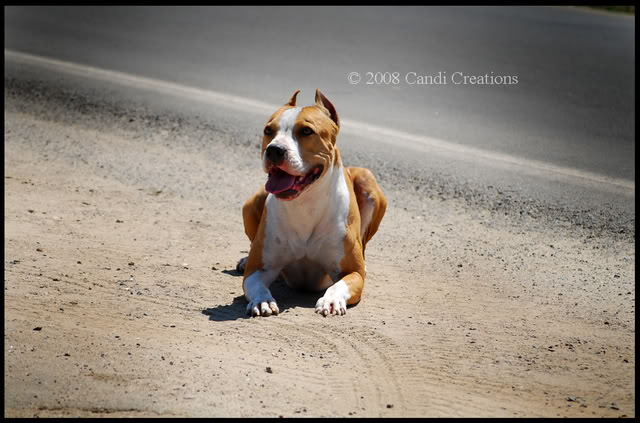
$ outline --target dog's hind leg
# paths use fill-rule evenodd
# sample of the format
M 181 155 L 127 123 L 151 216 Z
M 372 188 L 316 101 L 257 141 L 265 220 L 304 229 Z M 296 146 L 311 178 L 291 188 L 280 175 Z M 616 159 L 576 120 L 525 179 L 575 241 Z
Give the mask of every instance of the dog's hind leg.
M 377 231 L 380 223 L 385 213 L 387 205 L 387 201 L 372 172 L 365 168 L 353 167 L 347 168 L 352 180 L 361 218 L 361 234 L 363 249 L 363 254 L 367 242 L 370 240 Z

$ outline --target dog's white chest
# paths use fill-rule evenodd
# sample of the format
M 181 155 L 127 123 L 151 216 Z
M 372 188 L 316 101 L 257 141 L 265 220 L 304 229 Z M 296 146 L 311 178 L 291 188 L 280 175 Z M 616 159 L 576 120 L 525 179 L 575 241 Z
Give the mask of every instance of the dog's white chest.
M 263 257 L 265 267 L 282 271 L 287 283 L 314 289 L 336 281 L 341 271 L 341 263 L 345 255 L 344 245 L 350 198 L 343 171 L 341 166 L 335 168 L 331 175 L 327 175 L 309 195 L 290 202 L 283 202 L 270 195 L 266 200 L 267 220 Z

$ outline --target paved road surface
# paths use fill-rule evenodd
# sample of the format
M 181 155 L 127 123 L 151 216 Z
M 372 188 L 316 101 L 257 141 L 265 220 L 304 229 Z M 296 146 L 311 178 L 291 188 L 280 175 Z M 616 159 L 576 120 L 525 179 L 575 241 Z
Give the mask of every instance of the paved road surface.
M 301 102 L 309 104 L 316 86 L 334 101 L 345 122 L 346 148 L 378 152 L 378 159 L 394 156 L 400 166 L 486 186 L 497 186 L 518 192 L 524 198 L 581 210 L 610 211 L 628 216 L 634 215 L 635 143 L 634 18 L 563 8 L 544 7 L 480 8 L 476 7 L 382 8 L 95 8 L 5 7 L 5 49 L 96 67 L 271 104 L 280 104 L 296 89 L 302 89 Z M 464 77 L 490 74 L 517 77 L 519 83 L 510 85 L 455 84 Z M 367 72 L 397 72 L 399 84 L 367 85 Z M 436 76 L 441 71 L 447 84 L 413 85 L 419 75 Z M 254 134 L 265 116 L 237 119 Z M 349 84 L 347 76 L 356 71 L 363 77 L 359 84 Z M 123 98 L 140 98 L 140 92 L 128 90 L 120 94 Z M 418 144 L 426 138 L 426 149 L 406 148 L 413 143 Z M 385 135 L 380 128 L 396 131 Z M 365 165 L 375 165 L 364 156 Z

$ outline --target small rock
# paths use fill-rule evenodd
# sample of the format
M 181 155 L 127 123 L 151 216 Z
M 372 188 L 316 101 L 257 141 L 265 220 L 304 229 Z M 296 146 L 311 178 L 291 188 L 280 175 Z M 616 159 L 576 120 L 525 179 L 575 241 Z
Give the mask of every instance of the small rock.
M 117 218 L 116 223 L 124 223 L 124 221 L 118 219 Z
M 576 397 L 572 396 L 568 396 L 567 399 L 567 401 L 572 402 L 576 402 Z
M 42 329 L 43 328 L 39 326 L 32 329 L 35 331 L 41 331 Z
M 219 270 L 214 266 L 212 266 L 212 270 Z
M 388 404 L 387 403 L 386 408 L 390 409 L 394 407 L 394 405 L 392 404 Z
M 132 266 L 136 263 L 132 262 L 129 262 L 128 265 L 130 266 Z
M 272 368 L 270 367 L 266 367 L 265 371 L 268 373 L 272 374 L 273 372 Z

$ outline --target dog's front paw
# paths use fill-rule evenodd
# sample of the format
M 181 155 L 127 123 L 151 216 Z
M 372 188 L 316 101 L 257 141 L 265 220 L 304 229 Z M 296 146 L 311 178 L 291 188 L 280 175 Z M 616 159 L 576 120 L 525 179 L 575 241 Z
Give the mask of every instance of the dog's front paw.
M 329 289 L 324 296 L 319 299 L 316 304 L 315 312 L 326 316 L 330 314 L 342 315 L 346 314 L 346 301 L 343 296 L 336 292 L 334 292 Z
M 279 314 L 279 309 L 276 302 L 273 298 L 267 297 L 262 298 L 258 298 L 254 300 L 250 301 L 247 307 L 247 314 L 250 314 L 252 316 L 266 316 L 275 315 Z

